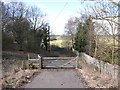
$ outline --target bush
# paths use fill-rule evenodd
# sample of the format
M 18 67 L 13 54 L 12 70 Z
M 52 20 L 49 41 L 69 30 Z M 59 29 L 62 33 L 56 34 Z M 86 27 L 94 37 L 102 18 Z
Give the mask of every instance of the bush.
M 13 41 L 12 37 L 11 37 L 7 34 L 3 32 L 2 33 L 2 50 L 7 50 L 11 49 L 11 51 L 14 46 L 13 45 Z

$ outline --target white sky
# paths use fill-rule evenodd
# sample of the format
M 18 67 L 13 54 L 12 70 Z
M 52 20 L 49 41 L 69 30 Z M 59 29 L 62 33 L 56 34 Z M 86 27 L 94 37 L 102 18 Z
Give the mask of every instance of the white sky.
M 81 5 L 80 1 L 76 0 L 72 1 L 74 0 L 63 0 L 59 2 L 58 0 L 52 0 L 50 3 L 50 0 L 48 2 L 47 0 L 43 2 L 41 1 L 40 3 L 40 1 L 37 3 L 33 3 L 35 4 L 39 7 L 43 9 L 42 10 L 46 13 L 47 13 L 47 17 L 50 24 L 51 30 L 54 34 L 59 35 L 63 34 L 64 32 L 65 23 L 66 23 L 69 18 L 75 16 L 79 16 L 79 14 L 77 12 L 81 6 Z
M 24 0 L 21 2 L 24 2 L 31 5 L 35 5 L 42 9 L 43 12 L 47 14 L 48 21 L 50 24 L 51 30 L 54 34 L 59 35 L 63 34 L 64 32 L 64 30 L 65 24 L 70 17 L 80 16 L 81 15 L 77 13 L 81 7 L 83 10 L 84 5 L 80 3 L 82 2 L 79 0 Z M 15 1 L 19 1 L 17 0 L 3 0 L 2 1 L 6 2 Z
M 21 1 L 31 5 L 35 5 L 41 8 L 43 12 L 47 14 L 47 18 L 49 23 L 50 23 L 51 30 L 54 34 L 59 35 L 63 34 L 64 32 L 64 30 L 65 24 L 70 17 L 80 16 L 81 15 L 77 12 L 80 10 L 83 10 L 86 5 L 88 5 L 93 4 L 89 2 L 91 1 L 86 1 L 85 3 L 81 4 L 81 0 L 23 0 Z M 6 2 L 15 1 L 19 1 L 17 0 L 3 0 L 2 1 Z M 20 1 L 22 0 L 18 0 Z

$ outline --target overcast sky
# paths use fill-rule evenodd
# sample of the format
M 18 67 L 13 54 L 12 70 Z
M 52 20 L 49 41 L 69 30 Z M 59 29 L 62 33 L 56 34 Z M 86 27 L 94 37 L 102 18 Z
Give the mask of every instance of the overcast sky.
M 79 12 L 78 14 L 79 11 L 84 9 L 87 6 L 85 5 L 89 5 L 91 4 L 90 1 L 85 1 L 85 3 L 81 3 L 81 0 L 22 0 L 22 2 L 24 2 L 30 5 L 34 5 L 39 7 L 39 9 L 40 7 L 42 11 L 47 14 L 47 18 L 51 28 L 51 30 L 54 34 L 59 35 L 63 34 L 64 32 L 64 30 L 65 24 L 70 17 L 80 16 Z M 19 1 L 17 0 L 3 0 L 2 1 L 6 2 L 15 1 Z

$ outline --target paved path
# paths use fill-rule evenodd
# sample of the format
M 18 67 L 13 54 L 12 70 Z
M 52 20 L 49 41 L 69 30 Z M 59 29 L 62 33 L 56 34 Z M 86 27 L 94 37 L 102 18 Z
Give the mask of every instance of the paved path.
M 60 70 L 42 70 L 42 71 L 37 77 L 36 76 L 32 82 L 25 85 L 25 88 L 85 88 L 84 86 L 77 75 L 75 70 L 68 69 L 64 70 L 62 69 L 58 69 Z

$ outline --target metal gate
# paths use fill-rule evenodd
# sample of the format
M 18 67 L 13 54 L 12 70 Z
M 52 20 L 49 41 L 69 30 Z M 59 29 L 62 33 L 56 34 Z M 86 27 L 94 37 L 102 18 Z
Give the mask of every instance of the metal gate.
M 77 68 L 77 63 L 78 57 L 42 57 L 41 62 L 41 66 L 42 64 L 41 68 L 44 69 L 73 69 Z

